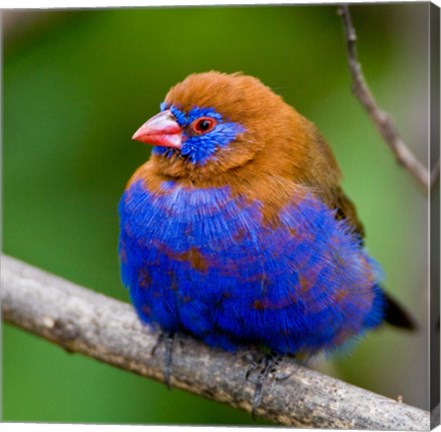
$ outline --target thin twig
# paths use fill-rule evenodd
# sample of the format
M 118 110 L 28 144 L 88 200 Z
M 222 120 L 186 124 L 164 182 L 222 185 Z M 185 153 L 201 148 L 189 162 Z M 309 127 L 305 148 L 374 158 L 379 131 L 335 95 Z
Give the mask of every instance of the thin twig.
M 344 4 L 338 9 L 338 13 L 342 16 L 345 30 L 349 68 L 352 76 L 353 84 L 352 89 L 354 94 L 367 111 L 369 116 L 386 143 L 393 152 L 398 163 L 404 167 L 416 180 L 424 189 L 427 194 L 430 186 L 435 184 L 439 177 L 439 162 L 431 174 L 416 158 L 405 143 L 400 137 L 396 128 L 389 114 L 380 109 L 368 86 L 361 69 L 361 65 L 358 60 L 356 48 L 356 42 L 357 38 L 355 30 L 353 26 L 348 4 Z
M 43 337 L 72 352 L 78 352 L 121 368 L 163 382 L 164 343 L 152 354 L 158 335 L 155 331 L 141 325 L 131 306 L 81 287 L 7 256 L 2 256 L 2 313 L 6 321 Z M 429 413 L 424 411 L 345 383 L 301 366 L 290 360 L 283 360 L 278 367 L 278 373 L 285 378 L 267 381 L 262 389 L 262 400 L 256 414 L 280 424 L 327 429 L 424 430 L 429 430 Z M 245 354 L 251 351 L 234 354 L 210 348 L 188 337 L 180 336 L 181 343 L 175 343 L 171 368 L 171 385 L 246 410 L 250 413 L 254 392 L 254 383 L 245 379 L 249 364 Z

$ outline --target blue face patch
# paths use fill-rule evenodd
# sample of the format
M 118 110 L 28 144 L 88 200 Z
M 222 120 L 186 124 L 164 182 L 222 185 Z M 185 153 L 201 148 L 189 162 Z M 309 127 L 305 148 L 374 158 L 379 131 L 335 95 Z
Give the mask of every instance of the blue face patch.
M 164 102 L 160 104 L 161 111 L 169 109 L 175 117 L 180 126 L 183 128 L 183 140 L 182 147 L 180 151 L 182 155 L 189 159 L 194 164 L 203 165 L 213 157 L 217 149 L 225 147 L 237 138 L 239 133 L 245 132 L 245 128 L 239 124 L 226 120 L 214 108 L 194 107 L 187 113 L 179 109 L 173 105 L 168 105 Z M 216 120 L 217 124 L 213 129 L 208 132 L 199 134 L 195 134 L 191 132 L 190 126 L 193 122 L 202 117 L 207 117 Z M 170 157 L 173 153 L 168 147 L 154 147 L 153 153 L 165 155 Z

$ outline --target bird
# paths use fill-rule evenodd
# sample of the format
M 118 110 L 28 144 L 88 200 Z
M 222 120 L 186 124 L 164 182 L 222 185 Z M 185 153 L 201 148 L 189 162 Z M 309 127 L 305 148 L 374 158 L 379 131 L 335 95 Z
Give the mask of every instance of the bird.
M 157 328 L 168 342 L 164 370 L 165 381 L 169 384 L 172 340 L 177 333 L 190 335 L 210 346 L 233 352 L 245 347 L 255 347 L 267 353 L 262 378 L 257 381 L 253 405 L 253 414 L 260 401 L 263 381 L 271 368 L 283 356 L 310 356 L 339 350 L 385 322 L 407 329 L 416 328 L 413 319 L 382 287 L 382 268 L 369 254 L 364 243 L 365 231 L 354 206 L 341 187 L 342 174 L 330 147 L 314 125 L 257 78 L 246 74 L 211 71 L 190 75 L 170 89 L 160 107 L 160 112 L 144 123 L 135 133 L 133 139 L 153 146 L 150 159 L 137 169 L 129 181 L 119 204 L 120 225 L 119 252 L 123 284 L 128 288 L 131 300 L 142 323 Z

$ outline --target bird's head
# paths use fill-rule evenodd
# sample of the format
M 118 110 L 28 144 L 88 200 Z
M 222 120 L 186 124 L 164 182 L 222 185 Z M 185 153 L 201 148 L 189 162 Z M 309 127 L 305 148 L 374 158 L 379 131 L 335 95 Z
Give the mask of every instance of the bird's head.
M 231 176 L 232 169 L 236 173 L 253 162 L 253 172 L 274 170 L 279 175 L 292 176 L 295 169 L 311 158 L 310 152 L 316 145 L 310 145 L 310 141 L 314 141 L 317 134 L 313 125 L 256 78 L 239 73 L 227 74 L 212 71 L 207 73 L 193 74 L 170 89 L 161 107 L 161 111 L 142 125 L 134 134 L 133 139 L 155 146 L 152 152 L 152 162 L 162 174 L 176 178 L 188 178 L 194 181 L 213 182 L 225 173 Z

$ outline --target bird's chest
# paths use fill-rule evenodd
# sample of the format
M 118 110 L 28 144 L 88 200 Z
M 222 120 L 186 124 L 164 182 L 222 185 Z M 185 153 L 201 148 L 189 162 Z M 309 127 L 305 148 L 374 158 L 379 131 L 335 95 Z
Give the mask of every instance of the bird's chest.
M 161 185 L 161 191 L 153 193 L 140 181 L 131 185 L 122 198 L 120 206 L 121 226 L 120 248 L 123 281 L 131 290 L 132 296 L 138 293 L 155 301 L 164 297 L 184 300 L 196 297 L 201 302 L 216 302 L 219 297 L 229 296 L 248 299 L 259 298 L 269 292 L 280 292 L 273 287 L 291 286 L 298 281 L 300 274 L 308 271 L 311 276 L 323 267 L 319 257 L 323 257 L 327 244 L 327 238 L 333 235 L 334 222 L 332 216 L 317 209 L 317 204 L 305 200 L 303 206 L 291 207 L 280 212 L 279 224 L 270 226 L 264 220 L 263 203 L 238 195 L 234 195 L 228 187 L 199 189 L 180 187 L 169 181 Z
M 220 188 L 194 189 L 175 186 L 169 183 L 164 184 L 160 193 L 152 193 L 139 181 L 132 185 L 125 193 L 120 203 L 121 226 L 121 254 L 131 266 L 151 270 L 153 280 L 156 274 L 162 274 L 164 279 L 160 281 L 162 286 L 172 285 L 186 280 L 194 282 L 209 281 L 213 276 L 214 269 L 224 277 L 233 276 L 239 269 L 244 272 L 252 259 L 256 259 L 259 251 L 262 247 L 261 241 L 266 229 L 263 223 L 260 203 L 239 197 L 233 197 L 228 187 Z
M 120 249 L 123 282 L 129 287 L 133 302 L 141 308 L 146 320 L 161 321 L 162 327 L 168 327 L 163 318 L 171 319 L 172 315 L 197 314 L 216 312 L 220 303 L 228 299 L 234 299 L 238 302 L 250 301 L 264 291 L 269 280 L 274 280 L 282 274 L 288 278 L 288 273 L 279 260 L 287 234 L 267 228 L 263 221 L 261 203 L 238 196 L 233 196 L 229 188 L 188 189 L 164 183 L 162 193 L 152 193 L 140 182 L 134 184 L 125 192 L 120 205 L 121 226 Z
M 274 342 L 281 351 L 300 343 L 300 333 L 320 331 L 315 327 L 332 328 L 329 338 L 333 338 L 342 322 L 335 320 L 336 305 L 340 310 L 336 316 L 346 317 L 345 309 L 352 310 L 355 301 L 362 319 L 371 304 L 372 274 L 369 261 L 347 229 L 335 220 L 331 211 L 319 201 L 305 197 L 279 211 L 279 223 L 270 225 L 265 222 L 263 203 L 232 194 L 229 188 L 189 189 L 169 183 L 163 184 L 160 192 L 153 193 L 141 182 L 135 182 L 126 191 L 120 203 L 121 230 L 120 251 L 123 283 L 129 288 L 132 301 L 143 321 L 158 324 L 166 331 L 186 330 L 209 343 L 227 348 L 241 340 L 263 342 L 271 345 L 271 336 L 275 329 L 281 336 Z M 355 291 L 349 295 L 349 288 Z

